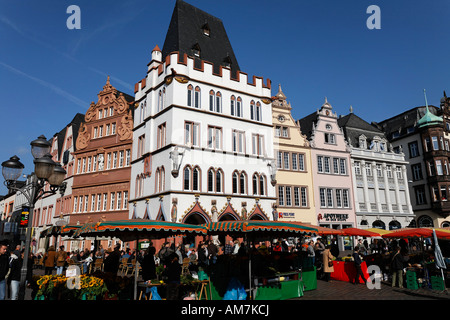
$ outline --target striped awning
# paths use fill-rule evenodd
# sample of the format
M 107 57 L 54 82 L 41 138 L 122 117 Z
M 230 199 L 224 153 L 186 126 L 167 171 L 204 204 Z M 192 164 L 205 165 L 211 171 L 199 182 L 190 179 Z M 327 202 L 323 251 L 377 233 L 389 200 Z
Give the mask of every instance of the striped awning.
M 254 232 L 290 235 L 317 235 L 317 228 L 316 228 L 294 223 L 274 221 L 248 220 L 246 221 L 229 221 L 213 222 L 205 224 L 204 225 L 210 234 L 225 233 L 247 233 Z
M 206 235 L 208 230 L 203 226 L 163 221 L 158 221 L 142 219 L 134 219 L 132 220 L 126 220 L 91 223 L 87 223 L 74 232 L 74 237 L 82 236 L 87 237 L 101 236 L 110 237 L 116 237 L 123 240 L 146 239 L 155 239 L 178 235 L 190 234 L 201 235 Z
M 384 238 L 397 238 L 418 237 L 422 237 L 426 238 L 434 236 L 433 235 L 433 228 L 425 227 L 421 227 L 423 228 L 405 228 L 396 230 L 392 230 L 392 231 L 381 236 Z M 437 238 L 442 239 L 450 239 L 450 232 L 447 231 L 443 229 L 435 229 Z

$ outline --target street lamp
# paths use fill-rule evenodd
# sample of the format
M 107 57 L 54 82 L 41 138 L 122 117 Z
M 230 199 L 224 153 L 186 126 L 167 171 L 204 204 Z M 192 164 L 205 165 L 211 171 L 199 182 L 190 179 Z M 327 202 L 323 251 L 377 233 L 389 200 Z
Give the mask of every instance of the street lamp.
M 277 165 L 276 167 L 275 161 L 272 160 L 268 162 L 267 165 L 269 169 L 271 181 L 272 186 L 275 186 L 277 182 L 276 177 L 277 169 Z
M 46 194 L 55 194 L 57 190 L 66 186 L 63 182 L 66 172 L 59 164 L 54 162 L 50 153 L 51 143 L 42 135 L 30 143 L 31 147 L 31 152 L 34 158 L 35 171 L 31 173 L 29 181 L 26 185 L 21 188 L 15 187 L 16 180 L 21 176 L 24 166 L 16 155 L 7 160 L 2 163 L 2 174 L 5 180 L 5 184 L 8 188 L 20 192 L 27 199 L 29 210 L 29 215 L 25 241 L 24 255 L 21 273 L 19 295 L 19 300 L 24 300 L 25 296 L 25 286 L 27 271 L 33 221 L 33 212 L 36 201 Z M 50 191 L 44 191 L 45 182 L 50 185 Z

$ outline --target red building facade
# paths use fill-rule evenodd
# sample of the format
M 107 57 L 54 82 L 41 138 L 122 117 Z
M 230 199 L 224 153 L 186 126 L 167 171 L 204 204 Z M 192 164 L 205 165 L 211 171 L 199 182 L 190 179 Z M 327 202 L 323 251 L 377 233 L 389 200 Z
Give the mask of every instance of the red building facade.
M 119 91 L 111 85 L 108 77 L 106 84 L 98 95 L 98 103 L 92 102 L 85 116 L 85 121 L 81 124 L 76 143 L 73 187 L 72 188 L 72 213 L 70 219 L 70 224 L 83 224 L 87 222 L 110 221 L 128 219 L 128 205 L 130 184 L 133 117 L 133 106 L 134 98 Z

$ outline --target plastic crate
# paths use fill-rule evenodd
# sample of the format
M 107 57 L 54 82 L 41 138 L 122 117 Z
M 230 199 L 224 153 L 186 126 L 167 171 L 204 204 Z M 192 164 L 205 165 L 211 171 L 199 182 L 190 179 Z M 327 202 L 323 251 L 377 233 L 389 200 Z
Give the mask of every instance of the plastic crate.
M 413 271 L 409 271 L 409 269 L 406 273 L 406 279 L 408 280 L 412 280 L 416 281 L 417 280 L 416 273 Z
M 432 288 L 433 290 L 437 290 L 441 291 L 445 290 L 444 282 L 443 281 L 442 277 L 434 276 L 431 277 L 431 282 Z
M 406 281 L 406 286 L 408 289 L 417 290 L 419 287 L 417 281 Z

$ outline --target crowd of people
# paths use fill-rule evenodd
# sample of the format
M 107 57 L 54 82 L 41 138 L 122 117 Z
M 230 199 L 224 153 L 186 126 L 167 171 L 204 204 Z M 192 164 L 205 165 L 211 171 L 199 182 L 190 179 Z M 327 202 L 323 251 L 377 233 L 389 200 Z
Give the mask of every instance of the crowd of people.
M 320 237 L 314 240 L 307 238 L 302 241 L 296 238 L 292 241 L 282 238 L 249 245 L 246 241 L 232 240 L 227 240 L 222 244 L 215 238 L 208 240 L 200 241 L 197 246 L 193 244 L 176 244 L 172 242 L 164 242 L 161 247 L 156 249 L 150 241 L 148 248 L 141 250 L 122 249 L 119 243 L 113 248 L 104 249 L 101 245 L 97 248 L 86 249 L 78 251 L 66 252 L 64 246 L 51 246 L 44 252 L 35 254 L 29 253 L 27 281 L 31 280 L 34 262 L 41 259 L 45 275 L 62 275 L 70 264 L 77 264 L 83 273 L 90 273 L 96 260 L 101 259 L 103 267 L 103 272 L 117 275 L 122 261 L 126 259 L 129 264 L 137 260 L 142 268 L 141 276 L 144 281 L 152 280 L 161 276 L 169 283 L 180 283 L 183 264 L 188 264 L 189 271 L 196 273 L 201 269 L 208 270 L 217 263 L 219 257 L 239 257 L 246 256 L 250 253 L 268 255 L 281 253 L 294 255 L 299 258 L 293 262 L 293 269 L 316 266 L 318 271 L 318 277 L 330 282 L 330 275 L 334 271 L 332 261 L 341 255 L 335 238 L 328 239 L 326 244 Z M 355 284 L 360 276 L 365 281 L 360 267 L 365 256 L 376 254 L 384 255 L 388 252 L 392 252 L 390 263 L 392 274 L 393 285 L 397 282 L 402 286 L 400 270 L 406 266 L 405 254 L 417 249 L 418 244 L 395 240 L 373 239 L 370 244 L 365 240 L 359 239 L 352 255 L 356 270 Z M 24 251 L 19 245 L 13 248 L 1 243 L 0 250 L 0 301 L 8 297 L 12 300 L 17 299 Z M 158 271 L 164 270 L 163 275 Z
M 0 300 L 5 300 L 9 297 L 10 300 L 18 300 L 22 269 L 24 257 L 24 251 L 19 244 L 13 248 L 6 243 L 0 243 Z M 31 255 L 29 260 L 28 258 L 28 265 L 26 277 L 27 283 L 30 283 L 32 274 L 32 265 L 33 261 Z

